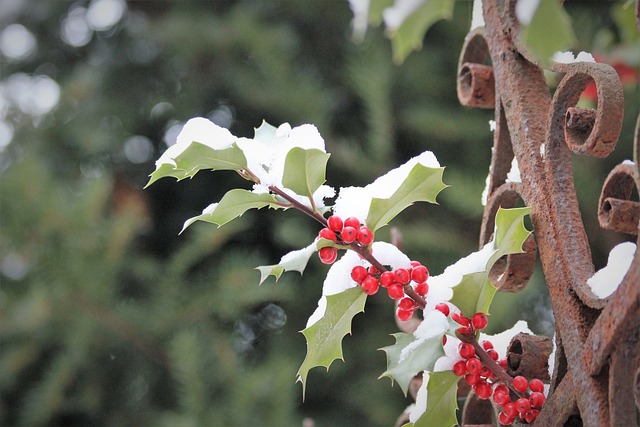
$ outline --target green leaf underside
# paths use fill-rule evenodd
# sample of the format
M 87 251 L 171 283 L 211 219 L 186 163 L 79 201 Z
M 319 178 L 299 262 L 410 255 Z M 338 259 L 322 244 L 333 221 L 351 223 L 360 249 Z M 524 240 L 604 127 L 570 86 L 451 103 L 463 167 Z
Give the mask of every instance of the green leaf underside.
M 496 214 L 495 242 L 495 250 L 488 260 L 485 270 L 464 275 L 460 283 L 453 288 L 453 296 L 450 302 L 457 306 L 465 316 L 471 316 L 477 312 L 488 313 L 493 298 L 496 292 L 495 288 L 488 278 L 488 273 L 496 261 L 503 256 L 522 252 L 522 246 L 524 242 L 531 233 L 524 227 L 524 217 L 530 213 L 530 208 L 504 209 L 500 208 Z
M 424 166 L 420 164 L 416 164 L 412 169 L 406 178 L 392 196 L 386 199 L 373 198 L 369 210 L 366 221 L 367 225 L 373 232 L 389 223 L 395 216 L 414 203 L 420 201 L 424 201 L 432 203 L 436 203 L 436 195 L 446 187 L 442 180 L 444 168 L 432 168 Z
M 311 256 L 316 250 L 315 242 L 307 247 L 296 251 L 291 252 L 286 256 L 286 260 L 275 265 L 263 266 L 256 267 L 261 273 L 260 285 L 270 276 L 274 276 L 276 281 L 279 279 L 283 272 L 290 271 L 297 271 L 302 274 Z
M 293 147 L 286 156 L 283 177 L 283 186 L 292 190 L 299 195 L 311 198 L 313 194 L 325 181 L 326 164 L 331 154 L 329 154 L 317 149 L 303 149 L 299 147 Z
M 351 333 L 351 325 L 353 317 L 358 313 L 363 312 L 367 296 L 360 287 L 354 287 L 337 294 L 327 296 L 327 306 L 324 316 L 315 323 L 302 331 L 307 341 L 307 354 L 297 374 L 298 381 L 302 382 L 303 390 L 303 397 L 306 387 L 306 379 L 311 368 L 323 366 L 328 369 L 332 362 L 337 359 L 344 360 L 342 349 L 342 340 L 344 336 Z
M 268 206 L 275 208 L 282 208 L 276 204 L 277 200 L 273 195 L 266 193 L 258 194 L 242 189 L 233 189 L 226 193 L 212 212 L 206 213 L 188 219 L 185 223 L 182 231 L 196 221 L 205 221 L 221 226 L 240 216 L 250 209 L 259 209 Z
M 400 361 L 402 350 L 416 341 L 415 335 L 403 333 L 397 333 L 392 335 L 396 338 L 396 344 L 381 349 L 387 354 L 387 369 L 380 377 L 388 377 L 398 382 L 398 383 L 406 397 L 409 385 L 413 377 L 419 372 L 432 370 L 437 359 L 445 354 L 442 345 L 442 335 L 438 335 L 428 339 L 424 340 L 414 348 Z
M 548 62 L 552 55 L 558 51 L 563 51 L 575 45 L 576 38 L 571 25 L 571 19 L 562 6 L 562 3 L 555 0 L 541 0 L 530 23 L 522 28 L 522 39 L 525 44 L 537 58 L 544 62 Z
M 150 179 L 146 186 L 150 185 L 157 180 L 164 177 L 173 177 L 179 180 L 192 177 L 200 170 L 241 170 L 246 169 L 247 165 L 246 157 L 240 148 L 234 143 L 229 147 L 224 149 L 218 150 L 197 142 L 193 142 L 181 153 L 174 159 L 176 166 L 174 167 L 169 164 L 162 164 L 150 175 Z
M 414 427 L 451 427 L 457 425 L 456 411 L 457 409 L 457 386 L 459 378 L 451 371 L 442 371 L 429 374 L 429 381 L 427 385 L 427 407 L 425 412 L 414 424 L 406 424 L 405 427 L 411 426 Z
M 443 19 L 450 20 L 453 14 L 454 0 L 430 0 L 423 3 L 417 10 L 410 14 L 402 24 L 396 30 L 389 33 L 392 45 L 393 55 L 393 59 L 395 63 L 402 63 L 412 50 L 419 50 L 422 46 L 423 38 L 428 29 L 436 22 Z

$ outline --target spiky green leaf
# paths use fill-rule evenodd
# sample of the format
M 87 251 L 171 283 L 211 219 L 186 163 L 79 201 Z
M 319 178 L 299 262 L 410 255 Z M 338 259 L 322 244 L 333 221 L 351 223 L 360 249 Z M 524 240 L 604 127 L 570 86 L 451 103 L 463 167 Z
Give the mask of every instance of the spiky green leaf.
M 310 245 L 304 248 L 290 252 L 282 257 L 279 263 L 275 265 L 263 266 L 256 267 L 261 273 L 260 285 L 270 276 L 274 276 L 276 281 L 279 279 L 283 272 L 288 271 L 297 271 L 302 274 L 312 254 L 317 250 L 316 245 L 316 241 Z
M 427 388 L 427 406 L 426 410 L 414 424 L 406 424 L 405 427 L 431 427 L 435 426 L 444 427 L 451 427 L 457 425 L 456 411 L 457 409 L 457 386 L 459 378 L 450 371 L 437 372 L 430 373 Z
M 354 287 L 337 294 L 327 296 L 327 305 L 324 316 L 315 323 L 302 331 L 307 341 L 307 354 L 297 374 L 298 380 L 303 384 L 303 395 L 306 388 L 306 382 L 309 371 L 315 367 L 324 366 L 328 369 L 332 362 L 337 359 L 343 360 L 342 341 L 344 336 L 351 333 L 351 324 L 354 316 L 363 311 L 367 296 L 359 287 Z
M 406 396 L 409 385 L 413 377 L 420 372 L 432 370 L 437 359 L 445 354 L 442 345 L 442 334 L 423 340 L 417 339 L 413 334 L 400 333 L 392 334 L 396 340 L 395 344 L 381 349 L 387 354 L 387 370 L 380 376 L 390 378 L 397 381 L 403 392 Z M 405 351 L 403 355 L 403 350 L 409 349 L 410 344 L 412 346 L 409 351 Z
M 465 316 L 470 316 L 477 312 L 487 313 L 496 290 L 488 278 L 489 271 L 497 260 L 503 256 L 522 252 L 522 246 L 524 242 L 531 233 L 524 225 L 524 217 L 530 213 L 530 208 L 524 208 L 504 209 L 500 208 L 496 214 L 493 246 L 489 252 L 486 247 L 482 251 L 486 252 L 486 262 L 483 269 L 463 275 L 459 284 L 453 288 L 453 296 L 450 302 L 456 305 Z
M 212 205 L 213 209 L 208 210 L 200 215 L 191 218 L 186 221 L 183 227 L 182 231 L 196 221 L 205 221 L 221 226 L 240 216 L 250 209 L 259 209 L 268 206 L 275 208 L 280 208 L 275 197 L 271 194 L 266 193 L 258 194 L 242 189 L 233 189 L 226 193 L 217 205 Z
M 405 180 L 401 184 L 391 197 L 385 199 L 373 198 L 369 210 L 366 221 L 367 225 L 373 232 L 389 223 L 395 216 L 414 203 L 420 201 L 436 203 L 436 195 L 446 187 L 442 180 L 444 168 L 431 168 L 418 163 L 412 169 Z
M 285 163 L 282 182 L 284 187 L 292 190 L 297 194 L 311 198 L 313 194 L 325 181 L 326 164 L 331 154 L 329 154 L 317 149 L 305 149 L 298 147 L 294 147 L 288 152 Z
M 422 46 L 424 35 L 431 26 L 438 21 L 444 19 L 451 19 L 453 12 L 454 0 L 429 0 L 424 2 L 402 22 L 398 28 L 388 33 L 392 43 L 393 55 L 394 62 L 402 63 L 412 50 L 419 50 Z
M 157 180 L 164 177 L 173 177 L 179 180 L 192 177 L 200 170 L 241 170 L 246 169 L 247 165 L 246 157 L 242 151 L 235 143 L 227 148 L 219 150 L 197 142 L 193 142 L 174 158 L 175 166 L 167 163 L 162 164 L 150 175 L 150 179 L 146 186 L 147 187 Z

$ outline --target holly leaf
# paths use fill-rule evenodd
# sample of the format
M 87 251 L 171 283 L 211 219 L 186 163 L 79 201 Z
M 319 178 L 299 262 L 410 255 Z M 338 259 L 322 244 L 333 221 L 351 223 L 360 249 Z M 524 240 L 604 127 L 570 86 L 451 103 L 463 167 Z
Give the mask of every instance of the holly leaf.
M 410 382 L 414 376 L 420 372 L 432 370 L 437 359 L 445 354 L 442 345 L 442 333 L 427 339 L 420 339 L 411 334 L 401 333 L 392 334 L 396 340 L 395 344 L 381 349 L 387 354 L 387 369 L 379 378 L 388 377 L 397 381 L 406 397 Z
M 242 189 L 233 189 L 225 194 L 219 203 L 210 205 L 202 214 L 191 218 L 186 221 L 181 232 L 196 221 L 204 221 L 216 224 L 221 226 L 242 215 L 248 210 L 253 208 L 258 209 L 268 206 L 275 208 L 281 208 L 277 203 L 277 201 L 273 195 L 266 193 L 258 194 Z
M 163 163 L 150 175 L 150 179 L 145 188 L 161 178 L 166 177 L 173 177 L 179 180 L 192 177 L 200 170 L 241 170 L 246 169 L 247 165 L 246 157 L 240 148 L 234 143 L 227 148 L 219 150 L 194 141 L 173 159 L 175 165 L 167 163 Z
M 575 45 L 576 43 L 576 37 L 572 29 L 570 17 L 564 9 L 561 3 L 556 0 L 540 0 L 539 4 L 532 17 L 530 23 L 522 28 L 521 38 L 525 44 L 537 58 L 544 62 L 548 62 L 554 53 L 558 51 L 563 51 Z
M 331 154 L 329 154 L 317 149 L 305 149 L 298 147 L 293 147 L 286 156 L 283 177 L 283 186 L 292 190 L 297 194 L 311 198 L 313 194 L 325 181 L 326 164 Z
M 471 271 L 463 275 L 459 284 L 453 287 L 453 295 L 450 302 L 460 309 L 464 315 L 470 316 L 478 312 L 487 313 L 496 290 L 488 278 L 489 271 L 497 260 L 503 256 L 515 253 L 522 253 L 522 246 L 524 242 L 531 233 L 524 225 L 524 217 L 530 213 L 530 207 L 506 209 L 499 208 L 495 218 L 494 240 L 475 254 L 484 257 L 484 261 L 477 271 Z
M 444 168 L 431 168 L 418 163 L 412 169 L 405 179 L 391 197 L 386 199 L 376 198 L 372 199 L 366 221 L 367 225 L 373 232 L 389 223 L 395 216 L 414 203 L 420 201 L 436 203 L 436 195 L 446 187 L 442 180 Z
M 260 285 L 270 276 L 274 276 L 276 281 L 279 279 L 283 272 L 288 271 L 297 271 L 302 274 L 311 256 L 317 249 L 315 241 L 312 244 L 304 248 L 290 252 L 282 257 L 279 263 L 275 265 L 263 266 L 256 267 L 261 273 Z
M 427 387 L 427 405 L 426 410 L 418 419 L 415 423 L 406 424 L 405 427 L 430 427 L 434 426 L 449 427 L 457 425 L 456 411 L 457 409 L 457 387 L 459 379 L 452 371 L 430 372 Z
M 403 21 L 397 29 L 388 31 L 392 43 L 393 57 L 394 62 L 398 63 L 402 63 L 412 50 L 419 50 L 422 46 L 424 36 L 428 29 L 436 22 L 443 19 L 451 19 L 453 12 L 454 0 L 426 0 Z
M 307 354 L 297 374 L 298 380 L 303 384 L 303 397 L 305 390 L 308 373 L 312 368 L 322 366 L 328 369 L 332 362 L 337 359 L 344 360 L 342 349 L 342 340 L 344 336 L 351 333 L 351 323 L 354 316 L 363 311 L 367 296 L 360 287 L 354 287 L 333 295 L 326 295 L 327 305 L 324 316 L 315 323 L 302 331 L 307 341 Z

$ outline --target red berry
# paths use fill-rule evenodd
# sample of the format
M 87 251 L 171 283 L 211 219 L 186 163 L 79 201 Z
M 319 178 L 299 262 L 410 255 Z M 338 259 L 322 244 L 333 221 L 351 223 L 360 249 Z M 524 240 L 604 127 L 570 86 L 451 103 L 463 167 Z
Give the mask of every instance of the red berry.
M 454 364 L 452 370 L 455 375 L 460 376 L 466 375 L 467 372 L 466 363 L 464 360 L 460 360 Z
M 364 292 L 368 295 L 372 295 L 376 293 L 378 291 L 379 287 L 378 281 L 375 277 L 369 276 L 362 282 L 361 286 Z
M 359 229 L 361 224 L 359 220 L 355 217 L 348 217 L 344 222 L 344 226 L 348 226 L 352 227 L 357 230 Z
M 450 312 L 450 310 L 449 306 L 445 303 L 438 303 L 437 305 L 436 303 L 435 309 L 439 311 L 445 315 L 446 316 L 448 316 Z
M 490 341 L 484 340 L 480 343 L 482 345 L 483 349 L 487 350 L 492 349 L 494 348 L 493 344 Z
M 400 309 L 407 310 L 413 309 L 415 305 L 415 304 L 412 298 L 406 297 L 407 298 L 402 298 L 399 302 L 398 306 Z
M 328 228 L 323 228 L 319 233 L 319 238 L 322 238 L 336 242 L 337 237 L 334 231 Z
M 517 410 L 520 415 L 526 414 L 525 413 L 531 409 L 530 401 L 526 398 L 520 398 L 515 402 Z
M 543 406 L 546 400 L 545 395 L 541 392 L 532 392 L 529 397 L 529 401 L 531 405 L 531 407 L 539 409 Z
M 480 371 L 482 368 L 482 364 L 479 359 L 478 359 L 474 357 L 469 359 L 468 360 L 466 364 L 467 372 L 471 374 L 478 375 L 480 375 Z
M 459 344 L 458 348 L 458 352 L 462 358 L 467 359 L 469 359 L 475 356 L 475 350 L 472 344 L 463 342 Z
M 339 232 L 342 230 L 343 226 L 343 222 L 341 218 L 335 215 L 333 215 L 328 218 L 327 223 L 328 228 L 334 231 L 335 232 Z
M 410 264 L 412 268 L 422 265 L 421 264 L 419 261 L 412 260 L 414 261 L 410 261 Z
M 463 327 L 456 329 L 456 332 L 461 335 L 468 336 L 469 336 L 473 335 L 473 331 L 474 332 L 471 327 Z
M 405 321 L 409 320 L 412 316 L 414 311 L 413 309 L 409 309 L 407 310 L 398 308 L 397 312 L 397 316 L 400 320 Z
M 512 424 L 515 420 L 515 417 L 510 417 L 506 414 L 504 410 L 500 412 L 498 419 L 501 425 L 508 426 Z
M 497 361 L 499 366 L 504 370 L 508 369 L 507 368 L 507 359 L 505 358 L 503 358 Z
M 357 233 L 357 241 L 363 246 L 368 246 L 372 244 L 374 239 L 374 235 L 372 231 L 367 227 L 365 226 L 361 226 Z
M 389 297 L 394 300 L 398 300 L 402 298 L 404 295 L 404 289 L 402 285 L 394 284 L 390 286 L 387 289 Z
M 469 385 L 473 385 L 478 383 L 480 380 L 480 379 L 479 375 L 470 374 L 466 374 L 465 376 L 465 380 Z
M 362 266 L 354 266 L 351 272 L 351 278 L 356 282 L 360 284 L 361 283 L 367 278 L 368 274 L 368 272 L 366 268 Z
M 518 414 L 518 410 L 515 402 L 510 402 L 504 405 L 503 406 L 503 411 L 510 417 L 511 417 L 515 418 Z
M 330 247 L 324 247 L 320 249 L 319 249 L 318 253 L 321 261 L 326 264 L 332 264 L 337 258 L 337 254 L 338 252 L 336 248 Z
M 368 269 L 369 274 L 373 276 L 375 276 L 379 274 L 379 270 L 374 266 L 370 266 Z
M 415 292 L 424 297 L 428 293 L 429 287 L 427 283 L 425 282 L 421 282 L 423 283 L 418 283 L 415 287 Z
M 513 385 L 515 389 L 523 393 L 527 390 L 528 386 L 528 382 L 526 378 L 523 376 L 516 376 L 513 380 Z
M 486 378 L 490 378 L 494 377 L 494 375 L 491 371 L 490 369 L 485 366 L 484 365 L 481 369 L 479 376 Z
M 340 237 L 343 242 L 348 244 L 353 242 L 356 240 L 357 236 L 357 232 L 354 228 L 349 226 L 345 226 L 340 233 Z
M 528 423 L 533 423 L 536 419 L 540 412 L 539 410 L 535 409 L 531 409 L 524 414 L 524 420 Z
M 496 361 L 499 359 L 499 355 L 494 349 L 490 349 L 486 351 L 489 356 L 495 361 Z
M 511 402 L 509 394 L 509 392 L 507 391 L 499 390 L 501 391 L 496 390 L 493 394 L 493 399 L 496 404 L 500 406 L 504 406 L 510 402 Z
M 390 271 L 386 271 L 381 274 L 380 279 L 380 285 L 386 288 L 390 286 L 395 283 L 395 276 L 393 272 Z
M 411 274 L 411 279 L 417 283 L 426 282 L 429 277 L 429 273 L 427 267 L 421 265 L 413 268 L 412 267 Z
M 396 277 L 396 282 L 402 285 L 409 283 L 410 279 L 409 271 L 403 268 L 399 268 L 395 270 L 394 269 L 395 279 Z
M 447 341 L 447 335 L 443 335 L 442 340 L 442 344 L 443 346 L 446 345 Z
M 456 321 L 456 322 L 462 326 L 467 327 L 471 324 L 470 323 L 469 319 L 457 313 L 453 313 L 451 316 L 452 320 Z
M 543 383 L 540 379 L 534 378 L 529 383 L 529 388 L 530 388 L 532 392 L 543 392 L 544 388 L 544 384 Z
M 475 314 L 474 315 L 471 320 L 473 325 L 476 329 L 482 329 L 486 327 L 488 323 L 488 320 L 485 314 L 481 312 Z
M 480 380 L 478 383 L 473 386 L 473 389 L 480 399 L 488 399 L 491 395 L 492 389 L 490 384 L 483 380 Z

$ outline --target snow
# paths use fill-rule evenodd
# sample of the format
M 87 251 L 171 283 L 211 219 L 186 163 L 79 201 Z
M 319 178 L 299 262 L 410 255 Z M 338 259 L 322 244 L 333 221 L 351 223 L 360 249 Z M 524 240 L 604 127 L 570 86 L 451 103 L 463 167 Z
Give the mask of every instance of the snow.
M 487 335 L 483 333 L 480 334 L 480 341 L 487 340 L 491 342 L 498 353 L 501 357 L 505 357 L 509 343 L 514 336 L 519 333 L 525 333 L 532 334 L 534 333 L 530 330 L 526 321 L 520 320 L 511 328 L 495 335 Z
M 587 284 L 598 298 L 605 298 L 612 294 L 618 287 L 629 269 L 636 251 L 636 245 L 631 242 L 624 242 L 614 247 L 609 254 L 607 266 L 596 272 L 592 277 L 587 280 Z
M 521 24 L 525 25 L 529 25 L 532 20 L 534 15 L 538 8 L 541 0 L 519 0 L 516 4 L 515 13 L 518 20 Z
M 506 182 L 519 183 L 521 182 L 521 177 L 519 169 L 519 166 L 516 158 L 514 157 L 512 161 L 511 168 L 507 175 Z
M 423 320 L 413 334 L 416 339 L 402 349 L 399 358 L 399 364 L 412 352 L 427 340 L 436 336 L 442 336 L 449 328 L 449 324 L 446 316 L 438 310 L 434 310 L 430 311 L 424 311 L 424 318 Z
M 437 168 L 441 166 L 433 153 L 427 150 L 418 156 L 414 157 L 402 165 L 388 172 L 370 184 L 364 187 L 346 187 L 340 188 L 339 194 L 333 207 L 333 214 L 345 218 L 353 216 L 364 222 L 368 214 L 372 198 L 379 198 L 384 199 L 392 196 L 406 179 L 413 168 L 418 164 L 420 164 L 426 167 Z
M 561 63 L 566 64 L 580 62 L 596 62 L 594 58 L 590 53 L 582 51 L 575 57 L 571 51 L 561 52 L 557 51 L 559 52 L 555 52 L 551 58 L 551 60 L 557 63 Z
M 388 30 L 392 31 L 400 27 L 407 18 L 420 7 L 429 0 L 395 0 L 393 5 L 384 9 L 383 12 L 383 19 Z
M 447 336 L 447 340 L 443 348 L 446 354 L 436 360 L 433 371 L 435 372 L 452 370 L 454 364 L 463 358 L 459 354 L 458 347 L 461 342 L 457 337 Z
M 307 323 L 307 327 L 311 326 L 323 317 L 326 310 L 326 296 L 337 294 L 358 285 L 351 278 L 351 270 L 357 265 L 361 265 L 368 268 L 371 265 L 365 260 L 361 259 L 355 251 L 348 250 L 341 258 L 332 265 L 328 272 L 323 285 L 322 296 L 318 303 L 318 307 L 310 317 Z M 372 252 L 376 259 L 384 265 L 389 265 L 393 269 L 410 267 L 410 259 L 392 244 L 385 242 L 374 242 L 371 247 Z
M 635 165 L 635 162 L 631 160 L 627 159 L 622 162 L 623 165 L 633 165 L 631 166 Z
M 485 23 L 484 22 L 482 8 L 482 0 L 473 0 L 472 13 L 472 18 L 470 30 L 472 30 L 479 27 L 483 27 Z
M 354 16 L 352 20 L 353 37 L 359 41 L 363 40 L 365 34 L 368 26 L 368 17 L 370 5 L 370 0 L 348 0 L 351 9 Z
M 542 158 L 544 158 L 546 153 L 546 147 L 544 143 L 543 142 L 540 146 L 540 154 Z
M 415 423 L 426 411 L 427 407 L 427 400 L 429 376 L 429 372 L 423 371 L 422 384 L 417 393 L 416 398 L 416 402 L 411 409 L 409 415 L 409 419 L 411 423 Z
M 489 125 L 490 131 L 493 131 L 492 132 L 496 130 L 496 121 L 494 120 L 490 120 L 488 121 Z
M 429 292 L 439 287 L 444 287 L 451 288 L 456 286 L 462 279 L 463 275 L 483 271 L 485 270 L 488 261 L 495 251 L 495 246 L 493 240 L 484 246 L 481 250 L 472 253 L 466 257 L 462 258 L 455 263 L 447 267 L 441 275 L 430 277 L 428 282 L 430 287 Z

